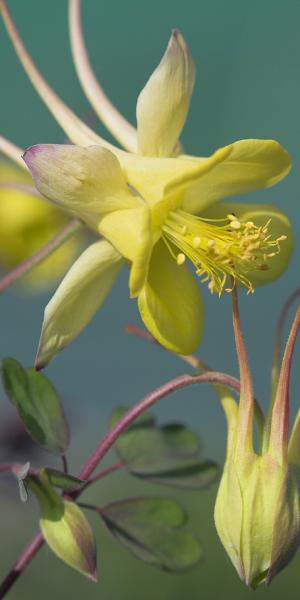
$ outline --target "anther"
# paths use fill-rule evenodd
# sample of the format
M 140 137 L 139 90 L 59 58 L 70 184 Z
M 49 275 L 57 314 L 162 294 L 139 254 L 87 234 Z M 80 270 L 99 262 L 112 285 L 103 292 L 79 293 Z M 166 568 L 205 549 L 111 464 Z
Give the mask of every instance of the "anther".
M 192 241 L 193 246 L 195 249 L 199 247 L 201 243 L 201 238 L 199 236 L 195 236 Z
M 185 254 L 181 253 L 180 252 L 177 256 L 176 261 L 177 261 L 177 265 L 179 266 L 183 265 L 186 259 L 186 258 Z
M 239 221 L 235 218 L 236 219 L 232 219 L 229 224 L 232 229 L 237 230 L 241 228 L 241 222 Z

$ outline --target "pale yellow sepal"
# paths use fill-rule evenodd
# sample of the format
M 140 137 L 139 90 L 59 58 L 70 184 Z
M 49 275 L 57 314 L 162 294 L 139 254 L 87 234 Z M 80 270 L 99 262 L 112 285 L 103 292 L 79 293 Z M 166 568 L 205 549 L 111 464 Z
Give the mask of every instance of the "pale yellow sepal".
M 215 168 L 209 171 L 187 190 L 183 205 L 184 210 L 195 214 L 203 210 L 208 206 L 220 199 L 273 186 L 284 178 L 291 169 L 291 160 L 289 154 L 277 141 L 271 140 L 247 139 L 230 144 L 230 151 L 223 161 L 216 164 Z M 179 156 L 179 161 L 186 158 Z
M 195 80 L 195 68 L 186 43 L 180 32 L 174 30 L 171 37 L 166 51 L 160 63 L 151 76 L 138 98 L 137 107 L 138 152 L 143 155 L 160 157 L 165 156 L 171 156 L 186 119 Z
M 118 161 L 115 155 L 101 146 L 90 146 L 86 148 L 70 145 L 34 145 L 25 152 L 24 159 L 30 170 L 37 188 L 46 197 L 70 213 L 81 219 L 91 227 L 97 230 L 98 223 L 102 216 L 115 210 L 134 207 L 139 205 L 137 198 L 130 192 Z
M 197 284 L 191 273 L 183 263 L 179 268 L 162 240 L 154 247 L 151 259 L 147 281 L 138 298 L 138 304 L 141 316 L 146 326 L 155 338 L 165 347 L 174 352 L 185 354 L 192 353 L 197 347 L 202 336 L 204 315 L 202 302 Z
M 292 467 L 280 465 L 269 452 L 261 456 L 250 453 L 241 460 L 233 455 L 229 457 L 225 466 L 215 506 L 215 524 L 222 543 L 241 578 L 248 585 L 255 588 L 262 582 L 270 583 L 273 576 L 285 566 L 298 548 L 300 527 L 300 517 L 299 481 Z
M 72 266 L 46 307 L 39 347 L 36 360 L 37 367 L 41 368 L 50 362 L 53 357 L 78 336 L 81 331 L 91 320 L 104 301 L 110 290 L 123 263 L 122 258 L 109 242 L 102 240 L 88 247 Z

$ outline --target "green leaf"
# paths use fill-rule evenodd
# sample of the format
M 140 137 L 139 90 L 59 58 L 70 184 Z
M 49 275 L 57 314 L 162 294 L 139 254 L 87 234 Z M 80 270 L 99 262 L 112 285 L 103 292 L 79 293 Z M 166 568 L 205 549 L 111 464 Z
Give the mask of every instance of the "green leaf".
M 195 432 L 180 424 L 170 424 L 158 427 L 154 419 L 148 415 L 143 415 L 143 420 L 138 419 L 134 426 L 130 428 L 119 437 L 115 445 L 120 460 L 124 463 L 132 475 L 162 484 L 197 490 L 206 488 L 214 482 L 218 475 L 218 467 L 213 461 L 201 459 L 201 446 L 199 438 Z M 126 409 L 118 409 L 119 418 L 126 414 Z M 117 421 L 114 412 L 113 421 Z
M 202 550 L 197 540 L 189 533 L 182 529 L 186 522 L 186 515 L 180 505 L 171 500 L 156 498 L 133 498 L 112 503 L 112 504 L 98 510 L 112 535 L 135 556 L 152 565 L 171 572 L 178 572 L 183 571 L 196 565 L 202 556 Z
M 45 470 L 48 476 L 49 481 L 51 484 L 53 486 L 63 490 L 63 491 L 68 492 L 77 491 L 84 487 L 86 481 L 80 479 L 74 476 L 65 473 L 55 469 L 50 468 L 46 468 Z
M 2 379 L 5 391 L 12 402 L 16 407 L 27 431 L 34 441 L 54 454 L 64 454 L 69 442 L 69 432 L 67 423 L 59 397 L 52 385 L 45 376 L 37 372 L 33 369 L 26 370 L 14 359 L 8 358 L 3 360 L 2 365 Z
M 75 503 L 65 500 L 55 492 L 51 484 L 46 470 L 42 469 L 38 475 L 30 475 L 26 481 L 28 487 L 36 496 L 39 503 L 41 512 L 40 525 L 41 530 L 46 542 L 51 549 L 61 560 L 93 581 L 97 581 L 96 570 L 96 551 L 93 533 L 88 521 L 81 510 Z

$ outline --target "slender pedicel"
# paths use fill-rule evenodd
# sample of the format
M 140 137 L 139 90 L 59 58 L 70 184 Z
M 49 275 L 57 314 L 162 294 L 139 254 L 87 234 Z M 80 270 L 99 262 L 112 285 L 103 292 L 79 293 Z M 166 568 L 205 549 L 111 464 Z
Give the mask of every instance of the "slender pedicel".
M 69 16 L 71 47 L 75 66 L 79 80 L 86 95 L 96 113 L 110 132 L 123 147 L 132 152 L 137 152 L 137 134 L 136 130 L 122 115 L 114 106 L 110 101 L 97 80 L 91 66 L 83 37 L 81 21 L 81 0 L 69 0 Z

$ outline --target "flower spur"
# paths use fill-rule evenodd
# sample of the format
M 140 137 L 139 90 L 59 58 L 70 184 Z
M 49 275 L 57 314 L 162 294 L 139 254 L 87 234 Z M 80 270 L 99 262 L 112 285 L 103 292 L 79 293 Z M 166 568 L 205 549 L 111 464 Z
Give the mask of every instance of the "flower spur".
M 18 34 L 4 1 L 1 5 L 3 18 L 18 55 L 31 81 L 74 145 L 36 145 L 27 150 L 24 157 L 39 191 L 49 199 L 80 219 L 104 238 L 89 247 L 73 265 L 46 308 L 37 361 L 39 367 L 44 366 L 61 350 L 73 340 L 91 319 L 106 297 L 122 265 L 127 264 L 130 268 L 129 285 L 131 297 L 137 297 L 140 314 L 146 326 L 160 343 L 174 352 L 189 353 L 196 348 L 201 337 L 203 322 L 203 306 L 196 281 L 185 263 L 186 257 L 190 259 L 201 279 L 207 280 L 210 290 L 219 294 L 228 287 L 227 281 L 230 276 L 251 291 L 259 284 L 274 280 L 285 269 L 292 249 L 293 239 L 288 219 L 272 206 L 217 202 L 223 198 L 271 186 L 280 181 L 290 171 L 290 159 L 287 153 L 277 142 L 270 140 L 242 140 L 221 148 L 208 158 L 199 158 L 182 154 L 179 137 L 186 118 L 195 81 L 195 68 L 186 44 L 180 32 L 173 32 L 165 54 L 139 96 L 137 104 L 137 132 L 114 108 L 97 82 L 91 69 L 83 41 L 80 23 L 80 0 L 70 0 L 70 31 L 75 66 L 84 89 L 99 116 L 127 151 L 114 146 L 99 136 L 76 117 L 47 84 L 33 63 Z M 280 240 L 285 240 L 279 252 Z

